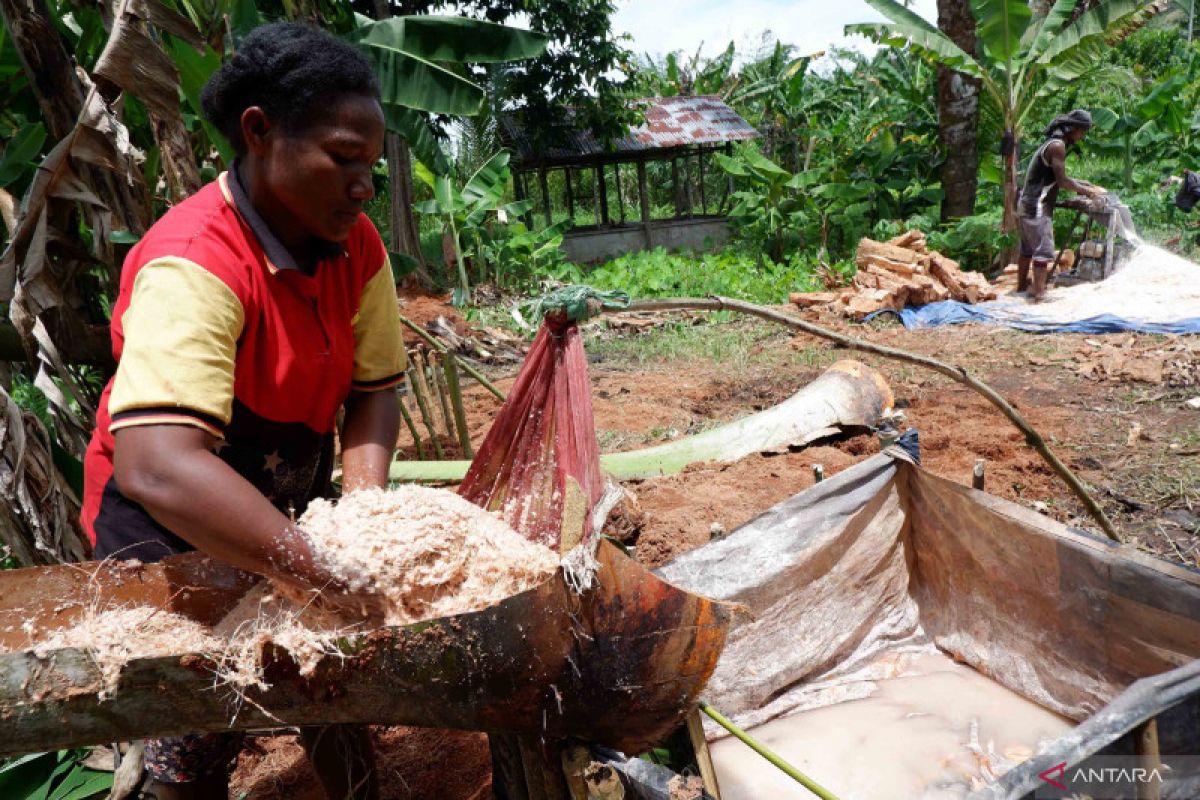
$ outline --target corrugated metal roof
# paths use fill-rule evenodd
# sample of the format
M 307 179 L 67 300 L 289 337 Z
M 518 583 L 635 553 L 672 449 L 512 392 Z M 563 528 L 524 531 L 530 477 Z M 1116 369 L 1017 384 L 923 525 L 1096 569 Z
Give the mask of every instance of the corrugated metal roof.
M 758 139 L 760 134 L 731 108 L 715 96 L 677 96 L 637 100 L 636 104 L 645 104 L 645 122 L 614 142 L 615 151 L 604 148 L 589 131 L 574 129 L 564 132 L 562 145 L 537 153 L 521 125 L 512 116 L 504 115 L 500 120 L 501 137 L 505 145 L 514 151 L 516 165 L 584 161 L 598 157 L 619 161 L 622 154 Z

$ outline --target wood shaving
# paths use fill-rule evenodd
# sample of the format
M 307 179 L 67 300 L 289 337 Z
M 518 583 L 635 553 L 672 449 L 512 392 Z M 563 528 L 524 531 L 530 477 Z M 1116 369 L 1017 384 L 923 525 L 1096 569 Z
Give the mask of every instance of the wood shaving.
M 309 534 L 315 559 L 353 591 L 376 594 L 383 600 L 386 625 L 400 625 L 478 610 L 539 584 L 558 568 L 558 556 L 548 548 L 525 539 L 495 515 L 446 490 L 406 484 L 394 490 L 366 489 L 349 494 L 336 504 L 322 500 L 312 502 L 298 525 Z
M 524 538 L 495 515 L 446 490 L 407 485 L 391 491 L 371 489 L 354 492 L 337 503 L 315 500 L 298 523 L 308 535 L 315 560 L 356 594 L 377 596 L 385 625 L 403 625 L 482 609 L 543 582 L 558 568 L 559 558 L 549 549 Z M 240 692 L 250 687 L 267 688 L 262 669 L 264 648 L 272 644 L 287 650 L 304 676 L 312 673 L 324 657 L 340 655 L 337 639 L 367 629 L 363 619 L 335 602 L 325 602 L 320 592 L 304 595 L 264 580 L 250 590 L 218 625 L 210 629 L 184 616 L 148 606 L 102 608 L 94 601 L 75 625 L 40 636 L 30 629 L 31 649 L 40 659 L 71 647 L 89 652 L 104 678 L 103 698 L 114 692 L 122 669 L 130 660 L 196 653 L 210 657 L 216 665 L 215 681 Z
M 162 657 L 184 653 L 217 654 L 223 646 L 203 625 L 189 618 L 150 606 L 115 607 L 101 610 L 92 605 L 74 626 L 54 631 L 34 644 L 31 650 L 40 658 L 46 658 L 56 651 L 71 648 L 86 650 L 100 670 L 104 684 L 98 695 L 103 699 L 115 690 L 122 669 L 127 662 L 136 659 Z

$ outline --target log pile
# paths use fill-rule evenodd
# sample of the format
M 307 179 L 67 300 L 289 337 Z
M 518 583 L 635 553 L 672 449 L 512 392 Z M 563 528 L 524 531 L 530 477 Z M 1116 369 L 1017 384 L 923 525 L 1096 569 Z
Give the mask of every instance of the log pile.
M 886 309 L 899 310 L 907 306 L 917 306 L 950 299 L 973 304 L 996 298 L 997 293 L 982 274 L 962 271 L 956 262 L 940 253 L 929 249 L 924 234 L 918 230 L 911 230 L 886 242 L 880 242 L 865 238 L 859 242 L 856 260 L 858 270 L 850 287 L 834 291 L 790 294 L 790 301 L 800 307 L 829 311 L 854 319 L 860 319 L 875 312 Z

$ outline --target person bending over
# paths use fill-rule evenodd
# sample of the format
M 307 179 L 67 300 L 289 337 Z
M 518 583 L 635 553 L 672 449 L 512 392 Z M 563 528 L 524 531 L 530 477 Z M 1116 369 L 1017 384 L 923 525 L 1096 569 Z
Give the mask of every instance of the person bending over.
M 312 499 L 330 493 L 336 414 L 345 407 L 341 443 L 344 490 L 385 485 L 399 425 L 395 390 L 406 370 L 394 284 L 383 241 L 362 208 L 373 196 L 372 170 L 384 147 L 385 123 L 373 68 L 355 48 L 314 27 L 282 22 L 255 29 L 208 82 L 201 96 L 205 115 L 229 140 L 238 156 L 227 172 L 169 210 L 128 254 L 111 320 L 116 374 L 103 393 L 87 455 L 83 523 L 99 558 L 136 558 L 148 563 L 194 548 L 229 564 L 305 589 L 337 593 L 340 587 L 313 559 L 306 536 L 291 522 Z M 239 735 L 222 733 L 146 742 L 146 761 L 158 799 L 226 797 L 230 762 L 240 747 Z M 314 766 L 330 797 L 374 797 L 377 790 L 365 728 L 331 727 L 301 731 Z
M 1031 301 L 1039 302 L 1044 298 L 1049 268 L 1056 255 L 1052 217 L 1059 188 L 1093 197 L 1104 195 L 1106 190 L 1089 182 L 1070 178 L 1065 171 L 1066 154 L 1084 138 L 1093 123 L 1087 110 L 1077 109 L 1053 120 L 1045 131 L 1046 140 L 1037 150 L 1031 159 L 1018 203 L 1018 223 L 1020 242 L 1018 265 L 1018 292 L 1028 292 Z M 1029 276 L 1032 265 L 1032 284 Z

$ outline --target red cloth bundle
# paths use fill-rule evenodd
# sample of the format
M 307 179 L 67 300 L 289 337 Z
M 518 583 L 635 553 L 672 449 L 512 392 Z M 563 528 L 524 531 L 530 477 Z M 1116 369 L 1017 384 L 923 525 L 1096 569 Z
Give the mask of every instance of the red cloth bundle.
M 534 341 L 515 383 L 458 490 L 463 497 L 502 516 L 516 531 L 561 553 L 593 537 L 592 510 L 603 494 L 604 485 L 595 430 L 586 357 L 578 327 L 560 315 L 548 315 Z

